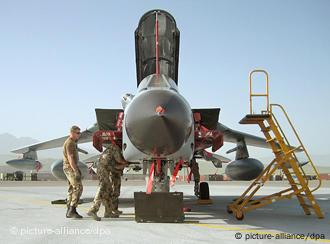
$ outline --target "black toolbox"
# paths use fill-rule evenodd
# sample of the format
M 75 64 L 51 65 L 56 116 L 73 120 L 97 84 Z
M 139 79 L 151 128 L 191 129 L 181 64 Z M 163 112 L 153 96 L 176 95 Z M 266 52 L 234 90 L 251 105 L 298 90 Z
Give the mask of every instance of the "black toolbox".
M 147 194 L 144 192 L 134 192 L 135 210 L 135 218 L 136 222 L 160 222 L 175 223 L 179 223 L 184 221 L 183 203 L 183 192 L 154 192 Z

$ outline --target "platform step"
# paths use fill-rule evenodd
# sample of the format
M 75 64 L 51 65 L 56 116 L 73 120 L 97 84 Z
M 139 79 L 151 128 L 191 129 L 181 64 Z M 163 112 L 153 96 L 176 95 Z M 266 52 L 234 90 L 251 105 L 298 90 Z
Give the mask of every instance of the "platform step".
M 302 146 L 301 145 L 299 146 L 294 148 L 290 150 L 285 153 L 287 155 L 299 150 L 299 148 L 300 150 Z
M 302 162 L 298 162 L 299 167 L 302 167 L 310 163 L 309 159 L 308 161 Z
M 264 133 L 267 133 L 271 131 L 271 127 L 269 126 L 267 127 L 266 127 L 260 130 Z
M 271 117 L 270 116 L 269 114 L 249 114 L 247 115 L 243 118 L 241 119 L 239 123 L 242 124 L 260 124 L 258 123 L 262 122 L 267 119 Z
M 275 138 L 271 138 L 271 139 L 266 140 L 267 143 L 274 142 L 278 139 Z

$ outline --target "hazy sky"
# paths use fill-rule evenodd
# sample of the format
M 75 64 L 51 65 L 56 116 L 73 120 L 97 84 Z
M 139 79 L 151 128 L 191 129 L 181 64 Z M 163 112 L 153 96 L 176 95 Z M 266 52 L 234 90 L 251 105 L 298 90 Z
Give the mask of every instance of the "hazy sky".
M 17 136 L 30 136 L 39 140 L 45 140 L 64 135 L 72 124 L 77 124 L 84 128 L 88 127 L 95 122 L 94 108 L 121 108 L 120 98 L 125 92 L 135 93 L 136 85 L 134 31 L 142 14 L 150 9 L 159 8 L 169 11 L 175 18 L 181 33 L 179 75 L 179 90 L 194 107 L 221 107 L 220 121 L 233 128 L 256 134 L 262 136 L 256 126 L 239 125 L 238 121 L 248 112 L 248 72 L 257 67 L 266 68 L 270 74 L 271 101 L 285 105 L 303 140 L 313 154 L 329 154 L 330 122 L 329 107 L 330 73 L 330 1 L 305 1 L 301 0 L 281 1 L 232 1 L 145 0 L 119 1 L 47 1 L 43 0 L 35 1 L 0 0 L 0 117 L 0 133 L 8 132 Z

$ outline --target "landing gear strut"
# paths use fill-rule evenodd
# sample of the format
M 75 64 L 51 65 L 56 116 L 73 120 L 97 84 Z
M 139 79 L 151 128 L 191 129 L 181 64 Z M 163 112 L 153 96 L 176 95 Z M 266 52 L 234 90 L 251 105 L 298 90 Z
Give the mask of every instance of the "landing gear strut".
M 195 181 L 194 192 L 195 196 L 198 198 L 200 198 L 200 189 L 199 182 L 197 181 Z

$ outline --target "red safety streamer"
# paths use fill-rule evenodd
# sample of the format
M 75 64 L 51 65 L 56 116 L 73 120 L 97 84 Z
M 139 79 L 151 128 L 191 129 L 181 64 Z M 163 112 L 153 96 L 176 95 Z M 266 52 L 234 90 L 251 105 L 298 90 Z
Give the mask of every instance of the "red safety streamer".
M 157 166 L 157 174 L 160 174 L 161 170 L 161 161 L 158 157 L 156 160 Z
M 152 163 L 149 172 L 150 170 L 149 179 L 147 185 L 146 195 L 147 194 L 151 194 L 152 190 L 153 181 L 154 177 L 154 163 Z
M 177 175 L 181 165 L 183 164 L 183 160 L 181 158 L 180 161 L 177 163 L 173 173 L 172 177 L 170 181 L 170 185 L 171 187 L 175 184 L 176 178 Z

